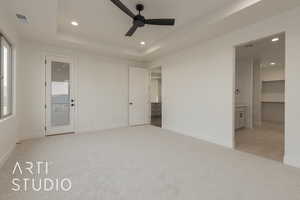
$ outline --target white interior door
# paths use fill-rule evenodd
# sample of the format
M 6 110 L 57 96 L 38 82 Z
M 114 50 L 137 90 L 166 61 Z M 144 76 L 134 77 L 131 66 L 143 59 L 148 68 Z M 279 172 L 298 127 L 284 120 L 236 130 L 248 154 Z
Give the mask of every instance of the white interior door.
M 132 126 L 141 125 L 150 123 L 149 110 L 150 105 L 149 102 L 149 73 L 147 69 L 132 67 L 130 67 L 129 70 L 129 125 Z
M 74 122 L 75 104 L 75 100 L 73 90 L 73 82 L 74 84 L 73 74 L 74 70 L 72 61 L 63 58 L 55 57 L 46 57 L 46 107 L 45 105 L 46 113 L 46 135 L 53 135 L 58 134 L 69 133 L 74 132 Z

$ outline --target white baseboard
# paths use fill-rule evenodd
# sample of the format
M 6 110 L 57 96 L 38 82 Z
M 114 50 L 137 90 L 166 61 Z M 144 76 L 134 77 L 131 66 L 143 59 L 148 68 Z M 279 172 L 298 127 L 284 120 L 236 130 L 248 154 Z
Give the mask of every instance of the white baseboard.
M 300 156 L 287 156 L 287 154 L 284 158 L 284 164 L 288 165 L 293 167 L 300 168 Z
M 112 130 L 117 129 L 123 128 L 127 128 L 130 126 L 126 125 L 122 126 L 121 124 L 121 126 L 111 127 L 109 127 L 101 129 L 80 129 L 75 131 L 75 134 L 84 134 L 91 133 L 100 132 Z
M 16 144 L 15 144 L 10 148 L 9 149 L 0 159 L 0 170 L 2 168 L 5 163 L 8 159 L 15 148 Z
M 212 137 L 208 137 L 209 134 L 199 136 L 194 134 L 190 133 L 184 131 L 171 128 L 164 126 L 163 129 L 176 133 L 180 135 L 191 137 L 195 139 L 204 141 L 210 143 L 225 147 L 226 148 L 233 149 L 234 147 L 234 145 L 232 141 L 220 140 Z

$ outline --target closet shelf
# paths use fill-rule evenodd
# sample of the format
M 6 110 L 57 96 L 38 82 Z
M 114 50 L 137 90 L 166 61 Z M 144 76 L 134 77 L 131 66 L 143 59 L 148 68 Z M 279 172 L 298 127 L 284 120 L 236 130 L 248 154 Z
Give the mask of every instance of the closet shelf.
M 263 103 L 275 103 L 284 104 L 286 102 L 282 101 L 260 101 Z
M 286 80 L 262 80 L 262 83 L 266 83 L 277 82 L 284 82 Z

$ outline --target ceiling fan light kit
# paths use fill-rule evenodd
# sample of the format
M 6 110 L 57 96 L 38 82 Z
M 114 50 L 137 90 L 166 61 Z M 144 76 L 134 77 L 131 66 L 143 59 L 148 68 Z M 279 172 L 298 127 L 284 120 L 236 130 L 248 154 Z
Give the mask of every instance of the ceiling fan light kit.
M 143 27 L 147 24 L 147 25 L 151 25 L 170 26 L 174 26 L 175 24 L 175 19 L 166 18 L 164 19 L 147 19 L 139 13 L 145 9 L 143 4 L 137 4 L 136 7 L 136 9 L 140 12 L 136 15 L 129 9 L 119 0 L 111 0 L 115 5 L 130 17 L 133 19 L 133 24 L 132 26 L 126 34 L 126 36 L 130 37 L 135 33 L 137 29 Z

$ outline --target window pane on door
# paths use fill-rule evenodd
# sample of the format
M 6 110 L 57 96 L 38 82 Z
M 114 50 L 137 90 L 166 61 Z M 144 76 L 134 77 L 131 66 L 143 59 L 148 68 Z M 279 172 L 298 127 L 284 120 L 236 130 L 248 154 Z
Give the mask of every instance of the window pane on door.
M 66 126 L 70 124 L 70 64 L 68 63 L 56 62 L 52 62 L 51 65 L 51 126 L 53 127 L 62 126 Z

